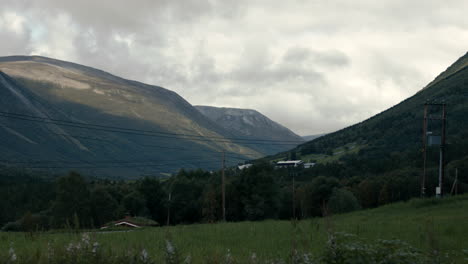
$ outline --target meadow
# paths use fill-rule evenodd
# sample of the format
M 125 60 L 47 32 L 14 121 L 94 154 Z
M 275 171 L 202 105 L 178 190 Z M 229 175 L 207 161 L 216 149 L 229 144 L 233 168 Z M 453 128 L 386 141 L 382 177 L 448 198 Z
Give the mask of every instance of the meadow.
M 424 263 L 468 263 L 468 194 L 441 199 L 417 199 L 388 205 L 377 208 L 321 218 L 315 218 L 298 221 L 272 221 L 181 225 L 176 226 L 135 229 L 126 231 L 103 232 L 95 230 L 75 232 L 56 231 L 27 233 L 7 232 L 0 233 L 0 255 L 5 263 L 89 263 L 94 258 L 95 263 L 267 263 L 336 263 L 361 263 L 351 259 L 368 255 L 359 250 L 375 251 L 374 245 L 381 243 L 387 245 L 382 254 L 396 253 L 393 249 L 406 247 L 411 248 L 408 254 L 419 254 L 427 258 Z M 347 260 L 330 262 L 331 254 L 349 256 Z M 336 234 L 340 234 L 348 241 L 345 247 L 340 248 Z M 65 255 L 61 258 L 56 257 L 56 262 L 50 261 L 50 255 Z M 90 254 L 86 257 L 82 256 L 84 250 Z M 401 255 L 408 250 L 396 252 Z M 67 258 L 66 254 L 75 256 Z

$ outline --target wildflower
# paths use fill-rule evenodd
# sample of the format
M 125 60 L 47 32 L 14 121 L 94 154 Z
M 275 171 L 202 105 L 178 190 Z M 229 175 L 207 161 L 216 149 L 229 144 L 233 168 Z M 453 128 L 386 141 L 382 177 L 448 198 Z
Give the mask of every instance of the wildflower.
M 191 264 L 192 263 L 192 259 L 190 255 L 189 255 L 185 258 L 184 263 L 185 264 Z
M 140 258 L 145 264 L 148 260 L 148 251 L 147 253 L 146 249 L 143 249 L 140 255 Z
M 250 262 L 253 263 L 257 263 L 257 258 L 256 253 L 253 253 L 250 258 Z
M 50 241 L 48 241 L 47 246 L 47 258 L 50 260 L 54 254 L 53 248 L 51 246 Z
M 227 252 L 225 260 L 224 264 L 225 263 L 226 264 L 232 264 L 233 262 L 231 254 L 230 249 L 228 249 Z
M 93 244 L 92 253 L 96 253 L 99 246 L 99 243 L 98 242 L 94 242 Z
M 13 248 L 14 247 L 10 247 L 9 252 L 10 261 L 13 262 L 15 262 L 17 259 L 17 257 L 15 252 Z
M 180 258 L 175 247 L 173 245 L 169 240 L 166 240 L 166 263 L 171 264 L 180 263 Z
M 90 243 L 90 237 L 88 233 L 84 233 L 82 236 L 82 240 L 81 238 L 82 242 L 86 245 L 84 246 L 88 246 Z
M 74 246 L 73 243 L 70 242 L 67 247 L 66 250 L 68 252 L 74 251 L 73 250 Z
M 173 255 L 175 253 L 175 249 L 171 242 L 168 240 L 166 240 L 166 251 L 169 255 Z

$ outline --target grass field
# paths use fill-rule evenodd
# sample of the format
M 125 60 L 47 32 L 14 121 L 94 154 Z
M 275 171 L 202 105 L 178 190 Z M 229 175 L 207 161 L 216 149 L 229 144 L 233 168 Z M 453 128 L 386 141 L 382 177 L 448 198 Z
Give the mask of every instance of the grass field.
M 258 260 L 284 259 L 287 264 L 293 248 L 302 253 L 323 254 L 328 236 L 327 230 L 344 232 L 356 235 L 370 245 L 379 239 L 400 239 L 425 252 L 439 251 L 443 253 L 455 253 L 458 257 L 453 258 L 456 263 L 468 263 L 468 259 L 463 254 L 468 248 L 468 195 L 440 199 L 416 199 L 408 202 L 389 205 L 374 209 L 345 214 L 299 221 L 296 225 L 289 221 L 273 221 L 185 225 L 168 227 L 141 229 L 125 232 L 89 232 L 91 240 L 99 242 L 99 249 L 111 255 L 129 251 L 140 252 L 144 250 L 159 263 L 164 263 L 166 256 L 166 240 L 171 241 L 183 261 L 189 255 L 194 263 L 221 263 L 229 253 L 237 263 L 248 263 L 254 252 Z M 73 241 L 80 241 L 82 234 L 66 232 L 47 232 L 34 234 L 18 233 L 0 233 L 0 255 L 7 256 L 9 250 L 13 247 L 18 263 L 34 263 L 25 261 L 32 258 L 45 259 L 49 250 L 62 251 Z
M 355 143 L 351 143 L 344 145 L 344 146 L 333 149 L 333 154 L 332 155 L 322 154 L 314 154 L 300 155 L 299 158 L 304 161 L 306 162 L 310 161 L 314 161 L 317 163 L 322 164 L 334 162 L 338 161 L 339 159 L 345 155 L 352 154 L 357 154 L 360 150 L 366 146 L 367 145 L 359 145 Z

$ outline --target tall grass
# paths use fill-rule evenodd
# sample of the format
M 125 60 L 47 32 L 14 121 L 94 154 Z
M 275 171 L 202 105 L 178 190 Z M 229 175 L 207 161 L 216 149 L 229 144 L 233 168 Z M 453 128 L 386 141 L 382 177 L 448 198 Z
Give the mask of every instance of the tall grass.
M 295 222 L 279 221 L 203 224 L 131 230 L 127 232 L 111 232 L 87 231 L 86 235 L 68 232 L 24 233 L 0 233 L 0 263 L 185 263 L 266 263 L 341 263 L 359 263 L 350 261 L 355 258 L 361 259 L 364 263 L 379 263 L 373 261 L 383 261 L 385 256 L 401 257 L 401 263 L 465 263 L 468 259 L 468 241 L 465 237 L 468 233 L 468 195 L 457 197 L 434 200 L 426 199 L 394 204 L 371 210 L 367 210 L 324 218 L 317 218 Z M 388 262 L 381 263 L 400 263 L 388 258 Z M 424 262 L 414 262 L 416 258 Z

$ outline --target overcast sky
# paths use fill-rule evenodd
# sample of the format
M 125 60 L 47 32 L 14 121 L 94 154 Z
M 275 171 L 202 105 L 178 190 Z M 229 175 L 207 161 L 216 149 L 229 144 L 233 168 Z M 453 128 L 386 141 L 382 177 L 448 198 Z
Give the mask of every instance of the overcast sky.
M 416 93 L 468 50 L 468 0 L 320 0 L 222 0 L 78 0 L 0 0 L 0 56 L 13 55 L 39 55 L 71 61 L 101 69 L 123 77 L 161 86 L 177 92 L 192 104 L 255 109 L 302 135 L 330 132 L 366 119 Z

